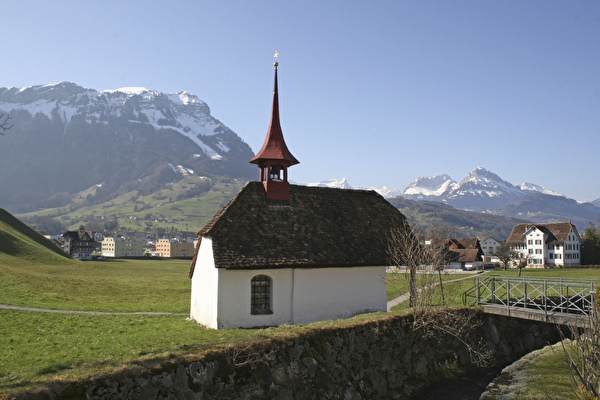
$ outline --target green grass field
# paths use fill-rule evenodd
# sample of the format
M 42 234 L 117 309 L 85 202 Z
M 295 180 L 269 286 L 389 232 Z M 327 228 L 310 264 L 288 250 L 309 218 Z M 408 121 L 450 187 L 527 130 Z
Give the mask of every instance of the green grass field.
M 573 398 L 574 393 L 571 385 L 569 368 L 566 362 L 566 358 L 561 343 L 552 346 L 548 346 L 529 354 L 511 367 L 509 371 L 519 382 L 512 394 L 513 398 L 528 400 L 563 399 Z
M 190 261 L 181 260 L 175 261 L 146 260 L 82 261 L 74 260 L 60 264 L 48 265 L 21 262 L 8 264 L 0 264 L 0 304 L 47 309 L 118 312 L 137 312 L 142 311 L 184 313 L 189 311 L 190 282 L 188 275 Z
M 209 330 L 187 320 L 185 315 L 100 315 L 47 313 L 0 310 L 0 384 L 0 393 L 33 387 L 41 382 L 53 380 L 77 380 L 103 372 L 112 371 L 127 365 L 147 365 L 184 354 L 212 349 L 230 344 L 286 335 L 293 335 L 315 326 L 350 324 L 359 319 L 385 318 L 385 313 L 369 314 L 346 321 L 333 321 L 301 326 L 261 329 Z M 34 246 L 24 246 L 16 256 L 0 252 L 0 304 L 25 307 L 112 312 L 136 312 L 140 311 L 182 313 L 188 313 L 190 297 L 189 261 L 132 260 L 86 261 L 69 260 L 57 254 L 40 263 L 38 255 L 50 251 Z M 459 305 L 462 292 L 472 286 L 472 278 L 457 282 L 447 282 L 444 286 L 448 305 Z M 523 274 L 544 275 L 553 274 L 600 279 L 600 270 L 525 270 Z M 392 298 L 406 291 L 408 285 L 404 276 L 393 274 L 388 277 L 388 296 Z M 443 280 L 455 279 L 464 275 L 444 274 Z M 516 270 L 494 272 L 516 275 Z M 405 303 L 398 307 L 398 312 L 405 312 Z
M 408 274 L 401 272 L 393 272 L 391 273 L 387 273 L 386 278 L 387 300 L 389 301 L 406 293 L 408 293 L 409 287 L 409 283 Z M 424 287 L 431 284 L 439 283 L 441 275 L 442 282 L 475 276 L 476 272 L 470 273 L 453 273 L 443 272 L 440 274 L 436 273 L 429 274 L 417 274 L 417 287 Z M 470 282 L 473 281 L 466 279 Z
M 361 321 L 387 317 L 386 313 L 360 315 L 349 320 L 327 321 L 306 325 L 256 329 L 210 330 L 186 320 L 190 299 L 189 261 L 141 260 L 80 261 L 69 259 L 48 241 L 0 208 L 0 304 L 21 307 L 67 310 L 111 312 L 162 312 L 170 315 L 101 315 L 49 313 L 26 311 L 0 310 L 0 395 L 33 387 L 53 380 L 74 381 L 132 366 L 150 366 L 168 359 L 192 353 L 197 354 L 228 345 L 299 334 L 307 330 L 325 326 L 347 326 Z M 473 286 L 473 278 L 453 282 L 447 281 L 466 276 L 462 274 L 443 274 L 444 306 L 462 306 L 462 293 Z M 523 276 L 559 276 L 600 280 L 600 270 L 580 269 L 554 269 L 550 270 L 523 270 Z M 388 301 L 408 291 L 408 282 L 404 274 L 386 274 Z M 199 211 L 194 199 L 188 199 L 169 206 L 170 216 L 180 213 L 191 215 L 193 209 L 195 218 L 210 218 L 209 212 Z M 203 201 L 214 208 L 236 189 L 232 183 L 221 190 L 207 192 Z M 541 381 L 556 380 L 551 374 L 558 370 L 555 366 L 560 359 L 550 359 L 539 368 Z M 129 208 L 135 213 L 135 202 L 126 196 L 115 200 L 115 207 Z M 421 287 L 439 280 L 438 275 L 419 275 L 417 285 Z M 161 208 L 159 199 L 146 199 L 138 197 L 136 201 L 150 206 L 153 211 Z M 441 286 L 436 286 L 432 293 L 433 302 L 442 306 Z M 517 276 L 517 270 L 495 270 L 495 274 Z M 406 313 L 409 305 L 405 302 L 395 308 L 393 312 Z M 102 210 L 84 210 L 95 215 Z

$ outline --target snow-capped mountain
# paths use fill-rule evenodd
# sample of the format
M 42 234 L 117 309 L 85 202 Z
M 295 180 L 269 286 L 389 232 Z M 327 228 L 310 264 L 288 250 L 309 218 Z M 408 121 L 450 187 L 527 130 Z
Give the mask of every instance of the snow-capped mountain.
M 304 185 L 306 186 L 319 187 L 326 187 L 344 189 L 353 189 L 349 184 L 346 178 L 338 179 L 334 177 L 332 179 L 315 183 L 308 183 Z
M 405 201 L 399 198 L 420 201 L 429 201 L 445 203 L 458 210 L 482 212 L 495 215 L 516 218 L 515 223 L 520 221 L 545 222 L 562 222 L 570 220 L 583 232 L 589 221 L 596 221 L 600 212 L 600 198 L 596 203 L 580 202 L 568 198 L 554 191 L 532 183 L 522 183 L 518 185 L 513 185 L 487 169 L 479 167 L 475 169 L 459 182 L 455 182 L 447 174 L 416 178 L 402 193 L 398 189 L 357 187 L 356 189 L 375 190 L 384 197 L 390 199 L 391 203 L 397 205 Z M 353 189 L 345 178 L 339 179 L 334 178 L 330 180 L 304 185 Z M 437 207 L 430 203 L 427 207 Z
M 203 138 L 217 135 L 227 129 L 221 123 L 210 115 L 210 107 L 196 96 L 186 91 L 175 93 L 164 93 L 143 87 L 126 87 L 114 90 L 99 91 L 85 88 L 69 82 L 60 82 L 52 84 L 33 86 L 22 88 L 0 88 L 0 110 L 11 115 L 17 111 L 27 111 L 32 117 L 39 113 L 51 119 L 58 118 L 67 129 L 73 118 L 80 116 L 89 124 L 95 122 L 108 123 L 108 118 L 124 118 L 131 122 L 150 125 L 157 130 L 168 128 L 188 138 L 208 157 L 219 161 L 229 149 L 222 139 L 214 141 L 203 140 Z
M 416 200 L 424 200 L 441 201 L 451 205 L 456 208 L 465 210 L 480 211 L 492 210 L 513 203 L 528 193 L 539 193 L 556 195 L 560 196 L 560 194 L 538 185 L 526 183 L 516 186 L 502 179 L 494 173 L 484 168 L 478 167 L 472 171 L 458 183 L 445 174 L 437 176 L 416 178 L 402 193 L 403 197 Z
M 556 222 L 570 220 L 580 229 L 584 229 L 588 222 L 596 220 L 600 212 L 597 204 L 583 202 L 579 203 L 552 190 L 530 183 L 523 183 L 519 185 L 513 185 L 486 169 L 479 167 L 470 172 L 467 176 L 458 183 L 454 182 L 447 174 L 430 177 L 421 177 L 412 182 L 403 192 L 402 197 L 415 200 L 426 200 L 444 202 L 457 209 L 483 212 L 537 222 Z
M 450 178 L 446 173 L 442 175 L 425 177 L 420 177 L 410 183 L 408 187 L 403 191 L 401 196 L 415 200 L 437 200 L 452 191 L 453 188 L 457 186 L 457 183 Z
M 402 192 L 400 190 L 396 189 L 391 189 L 385 186 L 381 187 L 383 188 L 363 187 L 358 187 L 358 189 L 365 190 L 373 190 L 377 192 L 382 196 L 385 198 L 393 198 L 401 196 Z
M 484 168 L 478 167 L 469 173 L 458 185 L 454 186 L 446 196 L 445 202 L 456 208 L 477 211 L 483 211 L 497 208 L 514 202 L 525 194 L 517 187 L 506 181 L 502 180 L 499 176 Z
M 256 176 L 256 170 L 248 162 L 254 155 L 250 147 L 235 133 L 211 115 L 209 106 L 190 92 L 164 93 L 142 87 L 129 87 L 113 90 L 88 89 L 69 82 L 23 87 L 0 88 L 0 114 L 9 114 L 12 127 L 9 134 L 3 136 L 0 148 L 0 205 L 6 208 L 21 209 L 38 206 L 52 196 L 77 193 L 99 182 L 106 191 L 114 192 L 126 187 L 130 189 L 146 184 L 146 189 L 171 181 L 182 175 L 225 176 L 250 179 Z
M 545 194 L 557 196 L 563 196 L 563 195 L 559 193 L 541 186 L 526 182 L 516 185 L 523 191 L 530 193 L 538 192 L 542 194 Z
M 390 189 L 385 186 L 383 188 L 365 187 L 360 186 L 354 189 L 348 182 L 346 178 L 338 179 L 333 177 L 332 179 L 315 183 L 298 183 L 301 185 L 317 187 L 325 187 L 345 189 L 371 190 L 375 191 L 385 198 L 392 198 L 400 196 L 401 192 L 397 189 Z

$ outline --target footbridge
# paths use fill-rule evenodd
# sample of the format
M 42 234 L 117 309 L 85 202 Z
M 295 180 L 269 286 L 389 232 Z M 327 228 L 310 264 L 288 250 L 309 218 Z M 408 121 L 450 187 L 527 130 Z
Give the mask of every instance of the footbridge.
M 593 309 L 595 293 L 598 283 L 593 280 L 561 278 L 521 277 L 492 276 L 477 276 L 474 280 L 474 287 L 463 294 L 463 304 L 468 305 L 481 305 L 486 313 L 572 326 L 588 327 Z

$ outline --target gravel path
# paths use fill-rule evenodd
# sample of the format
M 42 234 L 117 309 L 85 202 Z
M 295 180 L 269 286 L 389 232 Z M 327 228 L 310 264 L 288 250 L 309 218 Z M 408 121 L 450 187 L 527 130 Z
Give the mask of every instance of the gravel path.
M 187 313 L 155 312 L 110 312 L 88 311 L 66 310 L 56 310 L 35 308 L 21 307 L 12 306 L 6 305 L 0 305 L 0 309 L 19 311 L 40 312 L 50 313 L 73 314 L 103 315 L 190 315 Z

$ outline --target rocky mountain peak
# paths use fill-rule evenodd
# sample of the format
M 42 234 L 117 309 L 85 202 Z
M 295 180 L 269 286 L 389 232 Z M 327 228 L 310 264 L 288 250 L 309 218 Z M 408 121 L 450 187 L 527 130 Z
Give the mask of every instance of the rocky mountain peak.
M 174 171 L 169 165 L 184 166 L 186 173 L 193 171 L 201 176 L 225 176 L 248 178 L 255 177 L 255 170 L 248 162 L 254 155 L 249 146 L 235 133 L 211 115 L 208 105 L 190 92 L 164 93 L 145 87 L 128 87 L 112 90 L 87 89 L 70 82 L 58 82 L 53 84 L 14 88 L 0 88 L 0 114 L 9 114 L 14 125 L 0 149 L 0 185 L 4 189 L 0 195 L 0 202 L 6 206 L 31 204 L 59 193 L 76 193 L 99 182 L 105 182 L 104 188 L 115 190 L 124 185 L 135 187 L 148 176 L 154 176 L 157 184 L 174 179 Z M 64 171 L 72 171 L 78 179 L 62 179 Z

